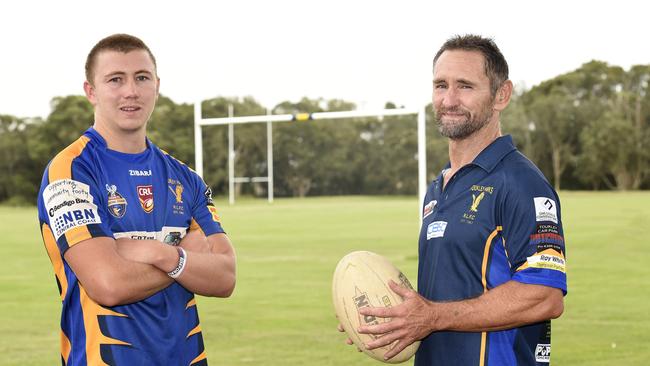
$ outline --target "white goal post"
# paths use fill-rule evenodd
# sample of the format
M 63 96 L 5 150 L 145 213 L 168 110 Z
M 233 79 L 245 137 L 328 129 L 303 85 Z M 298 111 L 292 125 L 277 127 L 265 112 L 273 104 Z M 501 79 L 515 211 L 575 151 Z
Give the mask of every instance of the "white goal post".
M 269 203 L 273 201 L 273 172 L 272 123 L 279 122 L 305 121 L 314 120 L 351 118 L 395 116 L 400 115 L 417 115 L 418 145 L 418 194 L 419 200 L 418 205 L 422 204 L 427 190 L 425 120 L 425 108 L 417 109 L 387 109 L 368 111 L 363 110 L 332 112 L 324 112 L 274 115 L 270 114 L 264 115 L 232 117 L 232 109 L 229 110 L 230 117 L 214 118 L 202 118 L 201 102 L 195 102 L 194 107 L 195 160 L 195 168 L 199 176 L 203 177 L 203 148 L 202 127 L 214 125 L 229 125 L 228 150 L 229 174 L 229 203 L 234 204 L 234 184 L 245 182 L 267 182 Z M 234 170 L 234 124 L 262 123 L 267 122 L 267 177 L 235 177 Z

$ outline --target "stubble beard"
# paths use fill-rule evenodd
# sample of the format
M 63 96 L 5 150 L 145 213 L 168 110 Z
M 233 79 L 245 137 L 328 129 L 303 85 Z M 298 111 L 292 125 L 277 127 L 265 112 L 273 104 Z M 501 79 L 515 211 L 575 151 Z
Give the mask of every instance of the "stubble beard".
M 435 118 L 438 129 L 441 135 L 452 140 L 461 140 L 467 138 L 487 125 L 492 118 L 494 112 L 493 107 L 493 97 L 486 103 L 485 103 L 476 115 L 472 115 L 469 111 L 459 106 L 451 108 L 441 108 L 435 110 Z M 457 122 L 447 123 L 443 122 L 442 115 L 449 112 L 456 113 L 460 112 L 464 115 L 465 119 Z

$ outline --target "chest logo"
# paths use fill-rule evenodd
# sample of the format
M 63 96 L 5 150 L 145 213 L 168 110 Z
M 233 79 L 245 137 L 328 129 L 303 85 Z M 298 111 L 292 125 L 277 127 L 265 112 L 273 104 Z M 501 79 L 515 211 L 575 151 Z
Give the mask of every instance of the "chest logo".
M 427 227 L 427 240 L 434 238 L 436 238 L 443 237 L 446 229 L 447 223 L 446 221 L 437 221 L 430 223 Z
M 107 204 L 109 213 L 113 216 L 117 218 L 121 218 L 125 215 L 127 206 L 127 202 L 125 198 L 117 191 L 116 185 L 110 185 L 106 184 L 105 187 L 108 192 L 108 202 Z
M 142 186 L 137 186 L 137 192 L 140 204 L 143 209 L 146 213 L 150 213 L 154 210 L 153 189 L 153 185 L 144 185 Z
M 183 184 L 178 183 L 174 186 L 175 185 L 170 185 L 168 186 L 170 190 L 174 195 L 176 200 L 176 203 L 183 203 L 182 197 L 182 193 L 184 189 L 182 185 Z
M 430 215 L 433 211 L 437 203 L 437 200 L 433 200 L 428 203 L 425 206 L 423 210 L 423 219 Z
M 485 196 L 485 192 L 481 192 L 477 197 L 475 194 L 472 194 L 472 203 L 470 207 L 470 211 L 473 212 L 478 212 L 478 207 L 481 201 L 484 197 Z
M 473 224 L 476 219 L 481 202 L 486 198 L 486 192 L 488 195 L 492 195 L 494 191 L 494 187 L 492 186 L 473 185 L 470 189 L 472 199 L 469 207 L 467 211 L 463 213 L 462 217 L 460 221 L 467 224 Z

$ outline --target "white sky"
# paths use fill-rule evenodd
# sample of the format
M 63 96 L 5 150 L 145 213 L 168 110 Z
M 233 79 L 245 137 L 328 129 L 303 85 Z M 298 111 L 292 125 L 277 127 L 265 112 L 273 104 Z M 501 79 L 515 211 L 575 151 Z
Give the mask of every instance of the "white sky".
M 178 103 L 223 96 L 252 96 L 268 108 L 284 100 L 296 101 L 303 96 L 346 99 L 364 108 L 380 108 L 387 100 L 410 107 L 421 106 L 429 101 L 431 92 L 431 60 L 440 45 L 453 34 L 476 33 L 494 38 L 509 62 L 511 79 L 517 84 L 530 87 L 542 81 L 575 69 L 594 58 L 628 69 L 633 64 L 650 64 L 650 46 L 647 2 L 638 0 L 596 1 L 547 0 L 541 1 L 485 1 L 475 0 L 453 1 L 318 0 L 142 1 L 21 0 L 0 2 L 0 113 L 21 117 L 48 116 L 52 97 L 74 94 L 82 95 L 83 67 L 87 53 L 98 40 L 113 33 L 130 33 L 144 39 L 157 57 L 162 93 Z

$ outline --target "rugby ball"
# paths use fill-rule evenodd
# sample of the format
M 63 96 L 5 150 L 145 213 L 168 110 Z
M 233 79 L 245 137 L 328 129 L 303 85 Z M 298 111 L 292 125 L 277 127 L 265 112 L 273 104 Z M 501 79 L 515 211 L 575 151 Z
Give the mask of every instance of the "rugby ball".
M 356 331 L 360 325 L 372 325 L 390 321 L 390 319 L 371 316 L 364 316 L 359 314 L 359 309 L 365 307 L 391 307 L 403 303 L 402 297 L 391 290 L 388 283 L 391 279 L 398 284 L 411 289 L 412 287 L 406 276 L 387 259 L 377 254 L 367 251 L 356 251 L 347 255 L 340 260 L 334 272 L 332 288 L 333 300 L 336 315 L 345 332 L 358 348 L 371 357 L 383 362 L 392 363 L 401 363 L 411 358 L 419 347 L 420 342 L 413 343 L 389 360 L 384 360 L 384 355 L 391 349 L 395 342 L 387 346 L 370 350 L 365 349 L 364 344 L 379 338 L 375 335 L 360 334 Z

